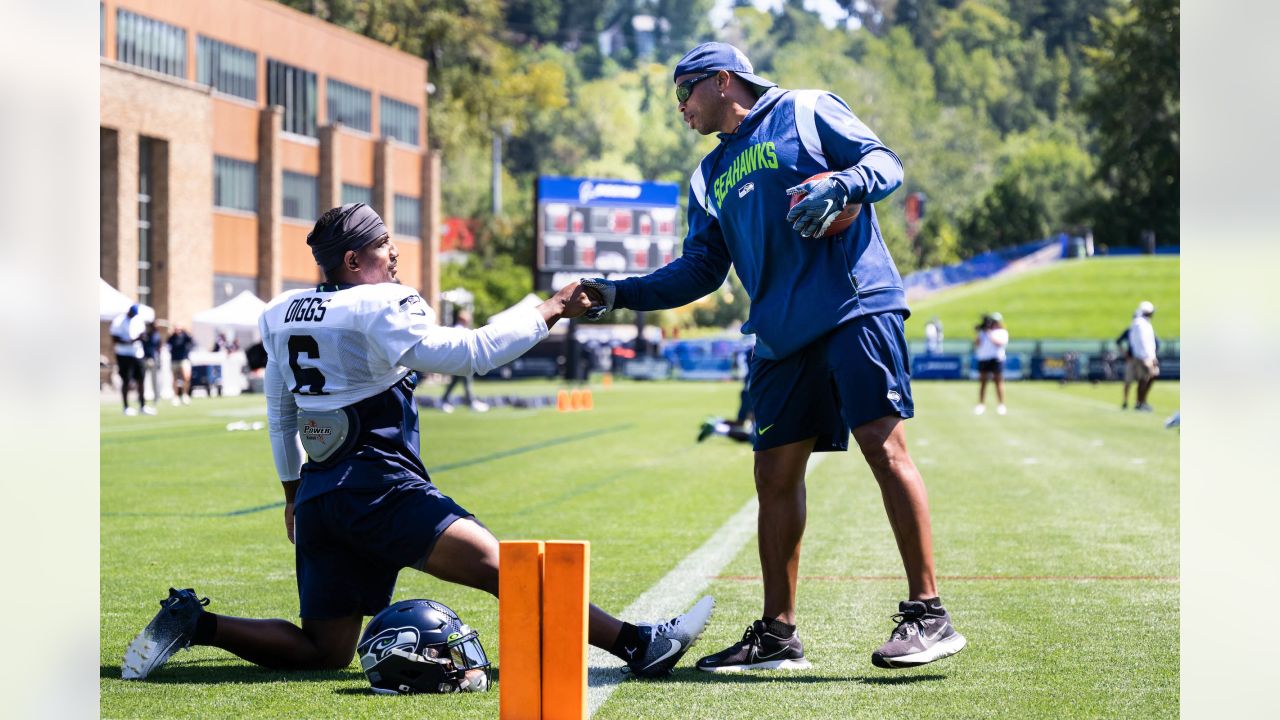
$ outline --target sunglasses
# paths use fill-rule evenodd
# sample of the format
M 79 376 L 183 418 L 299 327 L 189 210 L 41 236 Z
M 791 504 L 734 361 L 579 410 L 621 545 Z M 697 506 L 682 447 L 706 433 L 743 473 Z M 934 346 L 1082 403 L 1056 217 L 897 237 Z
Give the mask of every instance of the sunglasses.
M 695 85 L 703 80 L 717 75 L 719 71 L 711 71 L 703 74 L 680 83 L 676 86 L 676 97 L 678 101 L 682 103 L 687 101 L 691 94 Z

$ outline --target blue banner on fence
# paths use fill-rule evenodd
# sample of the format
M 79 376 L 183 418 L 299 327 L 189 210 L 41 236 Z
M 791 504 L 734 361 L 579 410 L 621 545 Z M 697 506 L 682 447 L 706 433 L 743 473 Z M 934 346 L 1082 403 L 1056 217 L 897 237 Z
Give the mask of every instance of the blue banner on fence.
M 963 357 L 959 355 L 918 355 L 912 358 L 912 378 L 933 380 L 942 379 L 964 379 L 964 366 Z

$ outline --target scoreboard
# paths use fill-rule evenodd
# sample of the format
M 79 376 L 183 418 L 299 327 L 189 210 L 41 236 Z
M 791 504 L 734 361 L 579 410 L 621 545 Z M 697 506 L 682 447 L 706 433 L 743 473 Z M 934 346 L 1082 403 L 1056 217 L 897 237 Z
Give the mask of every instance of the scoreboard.
M 538 178 L 536 189 L 536 247 L 533 270 L 535 290 L 553 291 L 582 277 L 601 277 L 617 279 L 648 273 L 674 260 L 680 240 L 677 229 L 679 185 L 671 183 L 543 176 Z

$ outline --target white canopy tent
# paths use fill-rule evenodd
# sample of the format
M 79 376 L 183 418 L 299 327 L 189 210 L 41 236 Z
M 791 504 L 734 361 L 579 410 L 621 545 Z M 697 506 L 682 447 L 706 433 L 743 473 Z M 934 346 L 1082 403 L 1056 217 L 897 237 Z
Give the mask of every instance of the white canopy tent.
M 109 322 L 119 315 L 126 312 L 136 302 L 116 289 L 100 277 L 99 282 L 99 299 L 100 321 Z M 150 306 L 140 305 L 140 314 L 146 322 L 151 322 L 155 320 L 154 310 Z
M 267 304 L 247 289 L 225 303 L 193 315 L 193 324 L 201 324 L 221 328 L 240 330 L 257 330 L 260 317 Z
M 207 347 L 211 344 L 215 333 L 220 330 L 232 330 L 243 339 L 253 338 L 251 342 L 255 342 L 258 335 L 258 321 L 267 304 L 251 292 L 246 290 L 222 304 L 194 315 L 192 319 L 192 333 L 198 344 Z

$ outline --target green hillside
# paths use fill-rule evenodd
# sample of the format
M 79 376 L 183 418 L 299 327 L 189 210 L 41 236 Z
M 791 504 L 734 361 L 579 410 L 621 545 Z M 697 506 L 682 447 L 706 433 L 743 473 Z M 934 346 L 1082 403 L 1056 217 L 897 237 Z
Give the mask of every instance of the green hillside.
M 1064 261 L 1013 276 L 984 281 L 941 292 L 911 303 L 912 315 L 906 326 L 909 339 L 923 339 L 925 323 L 935 315 L 942 321 L 947 339 L 967 338 L 984 313 L 998 310 L 1015 339 L 1105 339 L 1115 337 L 1128 323 L 1136 306 L 1144 299 L 1153 302 L 1158 309 L 1152 321 L 1160 338 L 1180 337 L 1179 256 L 1143 256 Z

